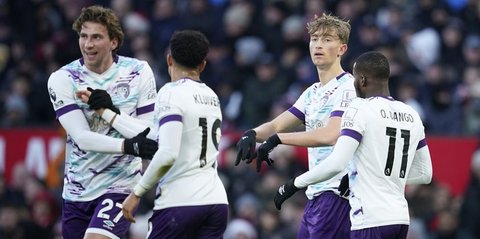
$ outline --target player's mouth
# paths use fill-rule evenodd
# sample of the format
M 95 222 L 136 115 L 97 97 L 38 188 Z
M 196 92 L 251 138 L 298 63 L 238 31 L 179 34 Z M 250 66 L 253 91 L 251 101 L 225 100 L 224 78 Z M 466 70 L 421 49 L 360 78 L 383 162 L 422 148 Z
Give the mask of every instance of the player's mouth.
M 322 53 L 317 53 L 319 52 L 313 54 L 313 58 L 321 58 L 325 55 Z
M 98 52 L 85 52 L 84 54 L 86 59 L 87 58 L 88 60 L 92 60 L 96 57 L 97 53 Z

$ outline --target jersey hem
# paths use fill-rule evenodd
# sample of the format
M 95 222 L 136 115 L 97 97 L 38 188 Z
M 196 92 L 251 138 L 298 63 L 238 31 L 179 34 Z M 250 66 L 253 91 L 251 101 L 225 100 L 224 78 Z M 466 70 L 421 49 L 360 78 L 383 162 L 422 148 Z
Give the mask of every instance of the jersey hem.
M 409 225 L 409 221 L 399 220 L 397 221 L 379 222 L 374 223 L 370 223 L 367 225 L 354 225 L 352 224 L 351 230 L 361 230 L 370 228 L 383 226 L 398 225 Z
M 167 205 L 159 206 L 155 205 L 153 209 L 154 210 L 160 210 L 168 208 L 177 207 L 197 206 L 213 205 L 220 204 L 229 205 L 228 202 L 213 202 L 197 203 L 193 203 L 189 202 L 191 203 L 183 203 Z

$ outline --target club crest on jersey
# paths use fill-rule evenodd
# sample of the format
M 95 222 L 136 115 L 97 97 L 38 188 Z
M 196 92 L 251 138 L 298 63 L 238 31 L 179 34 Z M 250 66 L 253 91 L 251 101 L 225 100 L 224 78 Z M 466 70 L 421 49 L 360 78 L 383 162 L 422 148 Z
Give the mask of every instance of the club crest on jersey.
M 321 108 L 328 102 L 329 96 L 330 95 L 326 95 L 322 97 L 319 101 L 319 107 Z
M 121 96 L 125 99 L 128 98 L 128 97 L 130 93 L 130 87 L 128 83 L 122 83 L 117 85 L 117 95 Z

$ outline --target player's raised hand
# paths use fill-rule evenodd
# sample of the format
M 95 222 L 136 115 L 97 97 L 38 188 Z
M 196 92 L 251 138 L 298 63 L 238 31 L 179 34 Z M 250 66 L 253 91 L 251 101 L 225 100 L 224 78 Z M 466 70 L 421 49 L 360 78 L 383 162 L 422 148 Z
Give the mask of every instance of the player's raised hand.
M 91 93 L 88 100 L 87 104 L 89 105 L 90 109 L 97 110 L 104 108 L 102 109 L 109 109 L 113 111 L 118 114 L 120 114 L 120 110 L 115 106 L 113 104 L 111 97 L 106 90 L 96 89 L 95 90 L 89 87 L 86 89 Z
M 154 155 L 158 148 L 158 144 L 156 141 L 149 139 L 146 137 L 148 134 L 150 130 L 150 128 L 145 129 L 145 130 L 134 137 L 129 139 L 125 139 L 124 142 L 124 153 L 141 157 L 143 159 L 152 159 Z
M 260 145 L 257 151 L 258 151 L 257 160 L 257 172 L 260 172 L 262 166 L 262 162 L 265 161 L 269 166 L 273 165 L 273 160 L 269 157 L 269 153 L 279 144 L 281 144 L 281 141 L 277 134 L 273 134 L 275 135 L 270 136 L 264 143 Z
M 139 204 L 140 200 L 140 197 L 136 196 L 133 192 L 129 194 L 129 195 L 124 201 L 122 204 L 122 212 L 124 217 L 130 222 L 135 223 L 134 212 L 137 208 Z
M 237 166 L 240 162 L 241 161 L 245 161 L 245 159 L 247 163 L 251 163 L 252 161 L 256 156 L 255 150 L 256 142 L 256 132 L 253 130 L 249 130 L 245 132 L 241 138 L 237 143 L 237 157 L 235 162 L 235 166 Z
M 294 183 L 295 178 L 292 178 L 287 182 L 279 187 L 274 198 L 274 202 L 277 209 L 280 210 L 281 208 L 281 206 L 284 202 L 285 201 L 296 193 L 300 189 L 295 186 Z

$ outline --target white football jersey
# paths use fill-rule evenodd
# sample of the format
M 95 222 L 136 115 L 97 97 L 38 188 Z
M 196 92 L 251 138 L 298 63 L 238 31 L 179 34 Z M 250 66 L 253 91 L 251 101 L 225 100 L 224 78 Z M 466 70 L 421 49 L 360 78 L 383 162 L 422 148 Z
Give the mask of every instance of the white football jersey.
M 75 60 L 53 73 L 48 80 L 48 88 L 51 102 L 58 118 L 77 110 L 81 110 L 88 123 L 90 131 L 116 138 L 123 138 L 122 135 L 92 110 L 74 94 L 79 90 L 84 90 L 88 87 L 105 90 L 110 94 L 113 104 L 121 110 L 122 114 L 127 114 L 133 117 L 151 121 L 153 114 L 155 100 L 157 95 L 155 81 L 152 70 L 146 62 L 131 58 L 116 55 L 115 61 L 109 69 L 102 74 L 98 74 L 87 69 L 84 65 L 82 59 Z M 80 149 L 76 141 L 69 135 L 67 131 L 65 170 L 63 193 L 63 199 L 73 201 L 89 201 L 107 193 L 129 193 L 141 175 L 141 159 L 130 155 L 93 152 Z M 102 144 L 102 140 L 91 138 L 98 144 Z
M 416 151 L 426 145 L 423 123 L 415 110 L 407 105 L 390 97 L 373 97 L 366 99 L 358 98 L 352 101 L 348 110 L 343 114 L 341 137 L 346 136 L 352 137 L 360 143 L 354 155 L 354 159 L 350 163 L 349 179 L 351 195 L 349 200 L 352 208 L 350 214 L 352 230 L 355 230 L 385 225 L 402 224 L 409 224 L 409 214 L 408 205 L 404 195 L 406 182 Z
M 226 192 L 223 184 L 218 175 L 217 170 L 218 145 L 220 141 L 221 133 L 222 114 L 218 97 L 210 87 L 203 83 L 186 78 L 165 84 L 158 93 L 158 98 L 156 103 L 154 123 L 159 127 L 169 127 L 168 122 L 173 121 L 182 123 L 182 132 L 175 132 L 176 136 L 168 135 L 159 135 L 159 152 L 162 148 L 162 141 L 169 140 L 173 137 L 181 137 L 178 153 L 178 157 L 173 159 L 173 164 L 166 174 L 159 181 L 154 209 L 157 210 L 169 207 L 217 204 L 228 204 Z M 162 155 L 156 154 L 150 166 L 157 163 L 157 156 L 161 161 Z M 144 174 L 143 180 L 147 180 Z
M 341 117 L 352 99 L 356 97 L 355 89 L 353 84 L 354 78 L 350 73 L 345 72 L 340 75 L 323 86 L 318 82 L 314 84 L 305 90 L 293 106 L 288 110 L 305 123 L 306 131 L 313 130 L 317 128 L 324 127 L 331 116 L 337 116 Z M 338 193 L 338 188 L 342 176 L 346 174 L 347 170 L 328 180 L 317 184 L 309 185 L 305 195 L 311 200 L 322 192 L 329 190 Z M 322 147 L 308 147 L 308 153 L 309 169 L 313 168 L 330 155 L 334 146 L 324 146 Z

